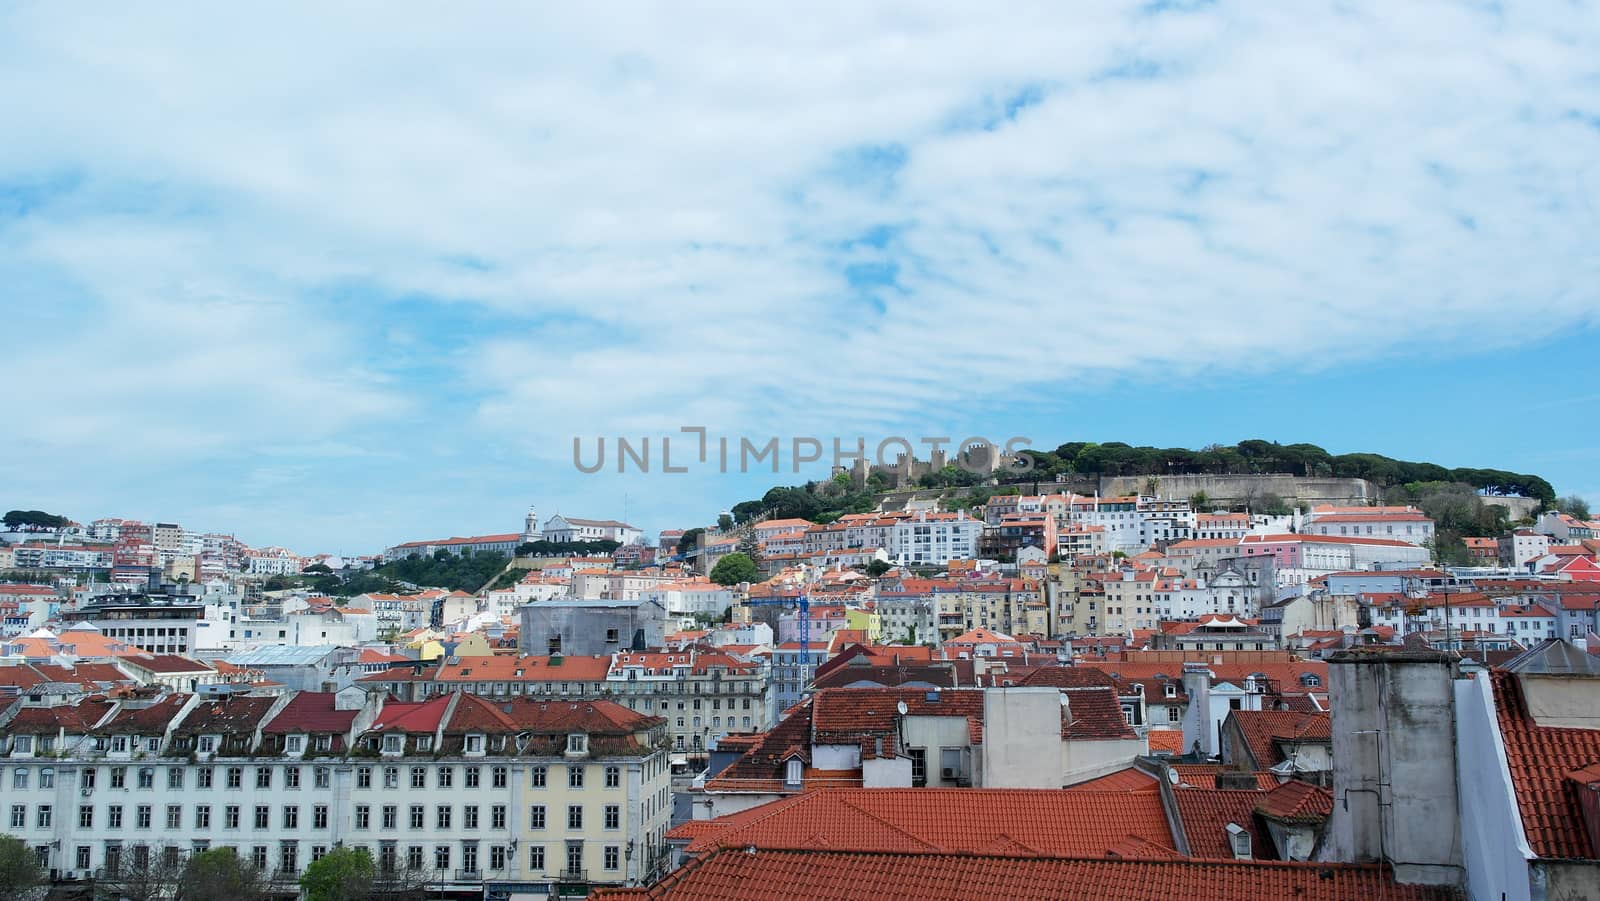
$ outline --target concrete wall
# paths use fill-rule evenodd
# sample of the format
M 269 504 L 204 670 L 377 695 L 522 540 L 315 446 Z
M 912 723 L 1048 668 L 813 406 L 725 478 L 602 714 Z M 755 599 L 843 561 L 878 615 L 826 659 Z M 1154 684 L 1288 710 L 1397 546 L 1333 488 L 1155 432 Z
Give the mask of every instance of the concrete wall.
M 1325 836 L 1324 859 L 1347 862 L 1390 861 L 1398 881 L 1456 885 L 1463 877 L 1456 777 L 1453 661 L 1439 652 L 1404 651 L 1385 653 L 1341 653 L 1329 659 L 1333 758 L 1340 762 L 1334 773 L 1334 810 Z
M 901 719 L 901 736 L 906 748 L 922 748 L 926 750 L 927 772 L 927 786 L 932 787 L 955 787 L 956 781 L 943 781 L 941 774 L 941 750 L 945 748 L 970 748 L 970 736 L 966 719 L 962 717 L 946 716 L 906 716 Z M 972 780 L 979 779 L 980 756 L 974 751 L 971 756 L 971 769 L 968 774 Z M 974 781 L 975 786 L 984 784 Z
M 1271 474 L 1267 475 L 1159 475 L 1158 494 L 1166 497 L 1187 498 L 1203 490 L 1212 503 L 1228 504 L 1270 493 L 1277 494 L 1289 502 L 1300 501 L 1311 504 L 1326 503 L 1364 505 L 1378 498 L 1378 488 L 1366 480 L 1349 478 L 1307 478 L 1288 475 Z M 1149 476 L 1102 477 L 1098 486 L 1102 497 L 1143 493 Z
M 1460 797 L 1460 822 L 1468 892 L 1474 899 L 1503 899 L 1507 901 L 1530 901 L 1528 860 L 1533 856 L 1525 837 L 1494 708 L 1489 679 L 1481 675 L 1475 679 L 1458 680 L 1455 684 L 1457 731 L 1456 765 L 1460 783 L 1472 787 Z
M 1519 677 L 1529 714 L 1539 726 L 1559 728 L 1600 729 L 1600 696 L 1596 696 L 1600 680 L 1584 675 L 1522 673 Z
M 1063 754 L 1061 692 L 1054 688 L 991 688 L 984 692 L 985 722 L 982 786 L 986 788 L 1061 788 L 1064 774 L 1047 765 L 1052 760 L 1065 761 Z
M 911 760 L 905 757 L 893 758 L 884 757 L 865 760 L 862 766 L 864 788 L 912 788 L 912 771 Z
M 1600 867 L 1591 861 L 1541 860 L 1532 864 L 1533 897 L 1539 901 L 1590 901 L 1600 897 Z
M 1058 781 L 1047 787 L 1062 787 L 1102 776 L 1133 765 L 1136 757 L 1148 754 L 1148 744 L 1144 738 L 1130 739 L 1073 739 L 1060 741 L 1062 763 Z

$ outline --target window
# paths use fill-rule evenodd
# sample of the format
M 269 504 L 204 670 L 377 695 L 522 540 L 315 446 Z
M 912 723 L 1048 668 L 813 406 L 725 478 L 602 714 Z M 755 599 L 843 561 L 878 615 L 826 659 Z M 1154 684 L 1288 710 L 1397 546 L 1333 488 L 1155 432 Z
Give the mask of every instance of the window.
M 329 809 L 327 805 L 315 805 L 313 808 L 313 829 L 328 829 L 329 817 Z
M 607 870 L 615 870 L 619 868 L 620 860 L 620 850 L 618 846 L 614 845 L 609 845 L 604 847 L 604 868 Z
M 582 788 L 584 785 L 584 767 L 580 765 L 568 765 L 569 788 Z
M 530 828 L 536 830 L 541 830 L 546 828 L 546 807 L 543 805 L 533 805 L 530 809 Z
M 468 829 L 478 829 L 479 809 L 477 805 L 468 805 L 463 807 L 463 828 Z
M 492 788 L 507 788 L 508 772 L 507 767 L 501 766 L 492 767 L 491 774 Z
M 19 830 L 25 828 L 26 818 L 26 805 L 13 805 L 11 811 L 10 828 Z
M 54 769 L 50 767 L 45 767 L 40 770 L 39 789 L 49 789 L 54 787 L 55 775 Z
M 94 808 L 90 805 L 82 805 L 79 809 L 79 822 L 78 824 L 80 829 L 89 829 L 93 828 L 93 820 Z
M 210 829 L 211 813 L 211 809 L 209 805 L 197 805 L 195 809 L 195 828 L 198 830 Z
M 77 846 L 75 865 L 78 870 L 88 870 L 91 866 L 91 848 L 88 846 Z
M 436 828 L 441 829 L 446 829 L 451 828 L 452 814 L 452 807 L 449 805 L 439 805 L 436 810 Z
M 181 805 L 168 805 L 166 809 L 166 828 L 170 830 L 176 830 L 181 828 L 181 817 L 182 809 Z
M 580 733 L 573 733 L 568 735 L 567 740 L 567 753 L 586 753 L 587 747 L 587 735 Z
M 462 864 L 463 870 L 469 873 L 476 873 L 478 870 L 478 847 L 476 842 L 465 842 L 462 846 Z
M 301 785 L 301 771 L 299 767 L 289 767 L 284 770 L 285 782 L 286 789 L 299 789 Z
M 357 768 L 356 775 L 358 788 L 371 788 L 372 782 L 372 768 L 369 766 L 362 766 Z
M 96 780 L 97 768 L 90 767 L 82 771 L 82 787 L 86 789 L 93 789 L 96 784 Z
M 507 807 L 504 805 L 494 805 L 491 809 L 491 829 L 501 830 L 506 828 L 507 812 Z
M 197 782 L 197 787 L 203 789 L 212 789 L 214 780 L 214 773 L 212 767 L 201 767 L 196 770 Z
M 240 820 L 241 808 L 236 805 L 230 805 L 225 807 L 225 814 L 224 829 L 238 829 L 240 826 Z
M 483 737 L 480 735 L 468 735 L 465 740 L 465 751 L 470 754 L 475 753 L 481 753 L 483 750 Z
M 425 809 L 423 805 L 411 805 L 409 809 L 409 825 L 412 830 L 424 829 Z
M 567 828 L 575 830 L 583 828 L 583 809 L 581 805 L 569 805 L 567 811 Z
M 152 789 L 154 785 L 154 767 L 140 767 L 137 773 L 137 784 L 139 789 Z
M 355 812 L 354 828 L 362 830 L 370 828 L 370 807 L 367 805 L 356 805 Z
M 567 870 L 572 873 L 580 873 L 583 866 L 583 843 L 579 841 L 569 841 L 566 848 L 567 864 Z
M 282 817 L 283 827 L 285 830 L 298 829 L 299 806 L 283 806 Z
M 389 789 L 397 789 L 400 783 L 399 776 L 399 768 L 391 766 L 384 768 L 383 775 L 383 780 L 384 788 Z
M 257 767 L 255 774 L 255 785 L 257 789 L 270 789 L 272 782 L 272 769 L 265 767 Z
M 385 805 L 382 809 L 382 829 L 391 830 L 398 828 L 398 807 L 395 805 Z
M 19 767 L 14 770 L 13 785 L 13 789 L 27 789 L 29 785 L 29 769 L 25 767 Z
M 215 736 L 202 736 L 198 739 L 197 748 L 200 753 L 214 753 L 216 742 Z
M 37 809 L 37 817 L 36 824 L 37 828 L 42 829 L 51 828 L 53 821 L 53 813 L 51 805 L 40 805 Z
M 270 807 L 266 805 L 257 805 L 254 810 L 254 828 L 258 830 L 264 830 L 269 828 L 270 814 Z
M 297 844 L 293 842 L 285 842 L 280 845 L 280 870 L 286 873 L 293 873 L 297 871 Z
M 314 767 L 314 784 L 317 789 L 326 789 L 330 787 L 331 777 L 331 773 L 329 768 L 325 766 Z
M 403 749 L 403 736 L 399 735 L 384 735 L 382 742 L 382 751 L 385 753 L 400 753 Z
M 545 849 L 543 845 L 531 845 L 529 851 L 529 869 L 535 873 L 541 873 L 545 868 Z
M 442 870 L 448 869 L 450 865 L 450 847 L 446 845 L 441 845 L 435 847 L 435 869 Z
M 314 863 L 326 856 L 327 851 L 327 847 L 322 845 L 313 845 L 311 851 L 311 861 Z
M 437 783 L 439 788 L 450 788 L 453 784 L 453 777 L 454 771 L 453 767 L 446 766 L 439 769 Z
M 925 787 L 927 783 L 926 758 L 926 748 L 912 748 L 907 751 L 911 760 L 912 780 L 913 787 Z
M 530 783 L 532 787 L 539 788 L 546 787 L 547 781 L 547 767 L 543 766 L 536 766 L 531 768 L 530 773 Z
M 410 783 L 412 788 L 417 789 L 425 788 L 426 782 L 426 768 L 422 767 L 411 767 L 411 778 Z
M 616 788 L 620 786 L 620 767 L 616 766 L 607 766 L 604 771 L 605 785 L 606 788 Z
M 480 768 L 475 766 L 464 767 L 464 788 L 476 788 L 480 787 Z
M 496 845 L 490 847 L 490 864 L 491 870 L 497 871 L 502 870 L 506 867 L 507 861 L 506 848 L 503 846 Z
M 238 789 L 242 788 L 242 768 L 238 767 L 229 767 L 226 772 L 226 787 L 229 789 Z M 114 779 L 114 787 L 116 787 Z
M 408 846 L 406 854 L 406 864 L 409 869 L 416 870 L 420 870 L 424 865 L 424 855 L 422 846 Z
M 606 805 L 604 809 L 604 828 L 611 830 L 620 828 L 620 805 Z

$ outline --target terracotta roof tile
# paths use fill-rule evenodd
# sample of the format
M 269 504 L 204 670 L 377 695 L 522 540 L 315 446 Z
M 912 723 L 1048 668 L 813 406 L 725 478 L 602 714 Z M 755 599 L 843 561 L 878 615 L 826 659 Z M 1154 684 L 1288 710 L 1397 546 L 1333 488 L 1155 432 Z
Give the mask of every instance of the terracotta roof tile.
M 1156 792 L 1160 788 L 1156 777 L 1135 767 L 1128 767 L 1100 777 L 1065 787 L 1070 791 L 1113 792 Z
M 1453 889 L 1395 883 L 1387 870 L 1377 866 L 1310 863 L 1056 859 L 973 855 L 860 853 L 840 851 L 776 851 L 728 849 L 692 862 L 649 889 L 602 889 L 593 898 L 671 899 L 678 901 L 772 901 L 803 898 L 828 898 L 840 901 L 881 901 L 886 898 L 916 898 L 925 901 L 966 901 L 977 896 L 1019 900 L 1076 898 L 1080 901 L 1227 901 L 1292 898 L 1302 901 L 1428 901 L 1460 897 Z
M 1566 774 L 1600 762 L 1600 730 L 1538 726 L 1529 714 L 1514 674 L 1503 671 L 1492 671 L 1492 687 L 1507 763 L 1528 842 L 1535 855 L 1546 858 L 1588 859 L 1594 856 L 1588 843 L 1577 793 Z
M 1242 734 L 1257 767 L 1263 769 L 1269 768 L 1284 760 L 1276 745 L 1277 741 L 1294 740 L 1317 742 L 1331 742 L 1331 717 L 1325 713 L 1305 713 L 1294 711 L 1264 710 L 1256 711 L 1236 710 L 1229 713 Z
M 719 831 L 703 829 L 686 848 L 694 854 L 722 847 L 805 850 L 809 848 L 888 852 L 1000 853 L 1023 856 L 1072 856 L 1101 857 L 1122 848 L 1161 858 L 1175 856 L 1175 845 L 1158 794 L 1080 791 L 916 788 L 912 789 L 826 789 L 781 800 L 725 818 L 728 827 Z
M 1333 806 L 1332 793 L 1326 789 L 1304 781 L 1294 780 L 1282 784 L 1268 791 L 1255 809 L 1258 813 L 1275 819 L 1290 822 L 1319 823 L 1330 818 Z
M 1231 823 L 1239 825 L 1252 835 L 1252 856 L 1259 859 L 1265 855 L 1269 844 L 1256 828 L 1254 810 L 1268 794 L 1259 790 L 1181 788 L 1174 790 L 1173 795 L 1191 856 L 1199 858 L 1230 859 L 1234 857 L 1226 827 Z

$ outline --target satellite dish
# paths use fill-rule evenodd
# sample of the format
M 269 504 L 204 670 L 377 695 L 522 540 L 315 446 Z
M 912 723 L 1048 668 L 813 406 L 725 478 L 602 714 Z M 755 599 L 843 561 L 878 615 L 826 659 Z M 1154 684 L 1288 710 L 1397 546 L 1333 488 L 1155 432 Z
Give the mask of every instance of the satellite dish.
M 1175 786 L 1179 784 L 1180 780 L 1179 774 L 1174 770 L 1169 768 L 1167 771 L 1167 775 L 1169 783 Z
M 903 716 L 908 713 L 908 707 L 904 700 L 897 701 L 897 710 L 899 714 Z

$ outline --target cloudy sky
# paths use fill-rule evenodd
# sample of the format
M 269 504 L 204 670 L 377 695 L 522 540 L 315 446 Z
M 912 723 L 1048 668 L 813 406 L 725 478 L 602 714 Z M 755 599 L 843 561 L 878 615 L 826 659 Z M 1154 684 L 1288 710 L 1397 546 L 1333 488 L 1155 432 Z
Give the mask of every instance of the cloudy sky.
M 700 425 L 714 436 L 1027 436 L 1045 448 L 1072 439 L 1197 446 L 1254 437 L 1544 474 L 1562 491 L 1600 497 L 1600 10 L 1592 3 L 1051 3 L 1031 5 L 810 4 L 782 19 L 763 6 L 422 4 L 104 7 L 42 2 L 0 7 L 0 342 L 11 406 L 0 448 L 0 506 L 166 520 L 302 550 L 360 552 L 409 538 L 519 529 L 524 509 L 631 520 L 648 529 L 697 524 L 774 483 L 823 474 L 579 474 L 572 439 L 657 436 Z

